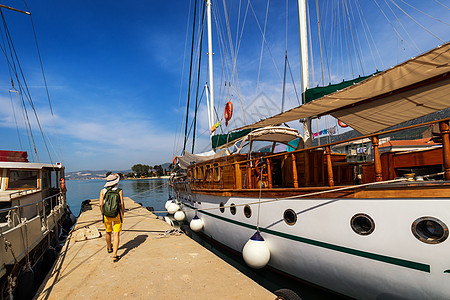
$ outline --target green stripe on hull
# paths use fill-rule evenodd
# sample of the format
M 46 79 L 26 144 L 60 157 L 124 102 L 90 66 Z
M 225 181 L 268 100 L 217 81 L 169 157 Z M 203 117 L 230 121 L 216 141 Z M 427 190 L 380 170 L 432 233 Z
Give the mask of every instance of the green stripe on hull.
M 349 254 L 383 262 L 416 270 L 430 273 L 430 265 L 382 255 L 363 251 L 340 246 L 318 241 L 293 235 L 272 230 L 264 228 L 259 228 L 260 231 L 263 232 L 280 237 L 307 244 L 315 246 Z M 240 226 L 255 230 L 258 228 L 256 226 L 245 223 L 220 216 L 210 213 L 206 211 L 198 210 L 200 212 L 204 214 L 220 220 Z M 195 207 L 185 204 L 188 208 L 196 209 Z

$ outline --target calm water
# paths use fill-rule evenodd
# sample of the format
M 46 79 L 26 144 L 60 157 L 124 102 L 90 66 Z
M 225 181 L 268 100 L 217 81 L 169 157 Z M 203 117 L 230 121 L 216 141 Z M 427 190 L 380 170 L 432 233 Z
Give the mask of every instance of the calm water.
M 273 292 L 282 288 L 287 288 L 293 290 L 304 299 L 344 299 L 338 296 L 308 285 L 266 269 L 256 270 L 247 267 L 241 256 L 231 252 L 212 242 L 199 236 L 194 234 L 194 240 L 233 266 L 241 272 L 269 290 Z M 152 207 L 157 211 L 165 211 L 164 206 L 169 194 L 168 179 L 141 179 L 139 180 L 121 180 L 118 186 L 124 191 L 124 196 L 132 198 L 136 202 L 140 203 L 145 207 Z M 98 199 L 100 191 L 103 187 L 105 180 L 66 180 L 67 190 L 67 201 L 73 213 L 78 216 L 80 211 L 82 201 L 89 199 Z M 166 215 L 160 213 L 158 215 Z
M 122 189 L 125 197 L 130 197 L 136 202 L 140 203 L 145 207 L 154 207 L 155 211 L 165 210 L 164 206 L 169 194 L 168 179 L 140 179 L 138 180 L 121 180 L 117 186 Z M 98 199 L 100 192 L 106 181 L 98 179 L 100 180 L 66 180 L 67 192 L 67 201 L 74 215 L 78 216 L 80 211 L 82 201 L 89 199 Z

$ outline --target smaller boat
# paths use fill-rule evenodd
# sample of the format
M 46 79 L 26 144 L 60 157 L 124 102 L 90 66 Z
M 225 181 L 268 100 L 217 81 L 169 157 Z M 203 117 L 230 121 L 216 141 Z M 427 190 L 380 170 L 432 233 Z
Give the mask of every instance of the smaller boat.
M 0 151 L 0 298 L 19 299 L 32 297 L 35 291 L 32 287 L 39 284 L 39 275 L 47 273 L 54 261 L 59 247 L 59 237 L 62 232 L 67 232 L 73 224 L 74 218 L 66 204 L 66 191 L 64 177 L 64 168 L 60 163 L 50 164 L 28 162 L 26 151 Z

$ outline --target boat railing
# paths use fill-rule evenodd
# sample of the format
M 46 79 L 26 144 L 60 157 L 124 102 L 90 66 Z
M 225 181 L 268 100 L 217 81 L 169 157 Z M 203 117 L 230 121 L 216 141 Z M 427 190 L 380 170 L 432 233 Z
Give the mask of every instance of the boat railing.
M 25 218 L 24 209 L 35 206 L 35 212 L 32 217 L 38 216 L 42 217 L 47 216 L 53 211 L 56 206 L 61 205 L 65 203 L 65 197 L 64 193 L 60 192 L 56 194 L 54 194 L 34 202 L 30 203 L 17 205 L 9 208 L 0 209 L 0 219 L 6 219 L 8 224 L 12 227 L 16 226 Z M 17 220 L 16 220 L 14 216 L 17 216 Z M 31 216 L 27 214 L 28 218 Z
M 359 179 L 354 173 L 354 167 L 370 165 L 373 174 L 373 181 L 383 181 L 381 158 L 379 148 L 379 137 L 388 135 L 397 132 L 435 124 L 439 124 L 440 132 L 442 139 L 444 176 L 445 180 L 450 180 L 450 158 L 449 125 L 450 117 L 445 119 L 437 120 L 362 136 L 344 140 L 292 151 L 273 154 L 265 153 L 249 153 L 250 158 L 239 156 L 224 157 L 219 160 L 210 161 L 198 164 L 188 169 L 188 178 L 192 178 L 191 183 L 194 188 L 220 189 L 227 188 L 240 189 L 271 188 L 276 185 L 286 187 L 298 188 L 300 186 L 327 186 L 332 187 L 336 184 L 355 184 Z M 373 159 L 369 162 L 349 162 L 345 160 L 345 154 L 332 153 L 331 148 L 335 146 L 363 139 L 369 139 L 372 144 L 372 155 Z M 281 176 L 274 176 L 275 168 L 279 175 L 283 172 L 283 182 L 277 184 Z M 303 168 L 298 168 L 298 165 L 303 165 Z M 279 170 L 282 165 L 283 170 Z

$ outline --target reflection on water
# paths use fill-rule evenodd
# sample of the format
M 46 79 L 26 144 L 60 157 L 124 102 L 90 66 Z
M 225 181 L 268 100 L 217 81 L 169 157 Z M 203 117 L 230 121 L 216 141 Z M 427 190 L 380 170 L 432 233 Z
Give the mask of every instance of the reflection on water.
M 121 180 L 117 186 L 122 189 L 125 197 L 130 197 L 136 202 L 140 203 L 145 207 L 153 207 L 155 211 L 165 211 L 164 205 L 168 198 L 169 192 L 168 179 L 140 179 L 138 180 Z M 101 190 L 106 182 L 105 180 L 67 180 L 66 185 L 68 189 L 67 194 L 67 201 L 73 213 L 78 216 L 80 211 L 82 201 L 89 199 L 98 199 Z M 164 213 L 157 213 L 157 215 L 164 215 Z

